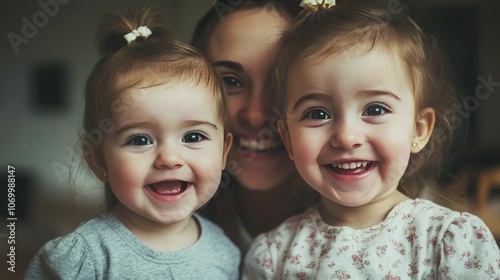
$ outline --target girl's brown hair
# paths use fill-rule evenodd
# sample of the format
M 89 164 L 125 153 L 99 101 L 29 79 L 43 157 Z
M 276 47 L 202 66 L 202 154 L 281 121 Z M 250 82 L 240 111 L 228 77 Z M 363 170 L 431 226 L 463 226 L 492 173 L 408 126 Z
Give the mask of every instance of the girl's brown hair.
M 146 88 L 171 82 L 181 82 L 205 87 L 211 91 L 220 117 L 224 124 L 224 132 L 228 132 L 228 120 L 227 105 L 224 87 L 218 75 L 207 60 L 193 48 L 177 41 L 171 37 L 167 29 L 159 25 L 157 12 L 151 6 L 136 10 L 130 10 L 121 14 L 108 15 L 101 24 L 95 40 L 101 58 L 93 68 L 87 80 L 85 88 L 85 105 L 83 119 L 84 134 L 82 138 L 82 145 L 85 158 L 88 164 L 92 166 L 92 160 L 97 159 L 103 163 L 102 148 L 104 136 L 113 130 L 112 118 L 125 116 L 128 110 L 134 110 L 121 101 L 122 94 L 127 90 L 134 87 Z M 153 33 L 146 38 L 139 36 L 129 44 L 123 36 L 145 25 Z M 116 203 L 116 199 L 112 193 L 108 184 L 106 184 L 106 197 L 108 207 Z M 136 101 L 140 101 L 140 96 L 136 96 Z
M 399 189 L 405 194 L 413 198 L 429 194 L 439 194 L 437 180 L 442 171 L 442 164 L 445 154 L 452 142 L 453 128 L 450 119 L 457 116 L 458 99 L 453 89 L 447 82 L 439 53 L 434 39 L 426 36 L 416 23 L 401 9 L 396 13 L 386 1 L 337 1 L 337 5 L 330 8 L 319 7 L 315 10 L 305 10 L 296 23 L 283 36 L 278 49 L 277 68 L 274 83 L 276 94 L 271 101 L 281 117 L 286 116 L 287 90 L 287 73 L 290 66 L 297 61 L 307 58 L 317 61 L 355 49 L 367 52 L 375 48 L 381 48 L 400 59 L 405 68 L 405 74 L 414 93 L 417 118 L 419 113 L 426 108 L 434 108 L 436 115 L 436 120 L 433 133 L 427 145 L 419 153 L 411 155 L 407 169 L 400 182 Z

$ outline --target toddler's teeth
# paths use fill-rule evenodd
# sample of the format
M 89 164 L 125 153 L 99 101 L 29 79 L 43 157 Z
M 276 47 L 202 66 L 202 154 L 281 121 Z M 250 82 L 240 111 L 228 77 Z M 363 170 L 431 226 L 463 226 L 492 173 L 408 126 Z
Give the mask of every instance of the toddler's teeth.
M 365 161 L 366 162 L 359 162 L 341 163 L 336 163 L 332 164 L 332 167 L 342 169 L 355 169 L 361 167 L 361 166 L 365 167 L 370 163 Z

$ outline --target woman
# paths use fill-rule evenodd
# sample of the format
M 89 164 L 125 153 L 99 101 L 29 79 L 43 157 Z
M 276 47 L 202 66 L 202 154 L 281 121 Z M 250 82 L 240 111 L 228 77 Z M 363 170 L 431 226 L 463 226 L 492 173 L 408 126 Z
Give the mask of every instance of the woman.
M 235 1 L 226 0 L 215 2 L 212 7 L 199 21 L 194 32 L 192 45 L 199 49 L 213 64 L 223 79 L 226 86 L 230 119 L 230 129 L 234 137 L 233 146 L 228 155 L 227 175 L 223 180 L 219 193 L 203 210 L 207 216 L 222 227 L 230 238 L 239 246 L 244 254 L 254 237 L 277 226 L 288 217 L 300 213 L 316 202 L 316 193 L 299 178 L 293 163 L 289 158 L 276 128 L 276 122 L 278 118 L 268 106 L 266 100 L 271 88 L 271 81 L 276 47 L 283 31 L 288 28 L 292 20 L 301 10 L 299 5 L 300 1 Z

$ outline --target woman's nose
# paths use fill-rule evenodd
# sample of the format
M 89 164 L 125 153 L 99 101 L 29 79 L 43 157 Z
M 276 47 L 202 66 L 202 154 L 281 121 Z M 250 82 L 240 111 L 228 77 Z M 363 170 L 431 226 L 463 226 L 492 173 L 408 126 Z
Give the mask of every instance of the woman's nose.
M 271 115 L 270 110 L 267 104 L 265 94 L 268 94 L 268 92 L 262 89 L 260 90 L 254 90 L 249 93 L 248 97 L 245 101 L 245 103 L 240 112 L 240 118 L 247 124 L 251 127 L 258 128 L 262 127 L 270 121 Z

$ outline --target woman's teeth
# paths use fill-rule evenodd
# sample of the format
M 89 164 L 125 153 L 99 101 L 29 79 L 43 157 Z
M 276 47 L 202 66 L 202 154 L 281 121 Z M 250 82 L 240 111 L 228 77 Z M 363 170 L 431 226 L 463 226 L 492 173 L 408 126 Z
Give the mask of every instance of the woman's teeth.
M 341 163 L 333 164 L 331 165 L 335 168 L 344 169 L 355 169 L 361 167 L 361 166 L 366 167 L 369 163 L 369 161 L 364 161 L 363 162 L 359 162 Z
M 282 146 L 284 144 L 280 141 L 272 140 L 266 140 L 246 139 L 239 139 L 239 146 L 245 149 L 255 150 L 258 151 L 262 151 L 275 149 Z

